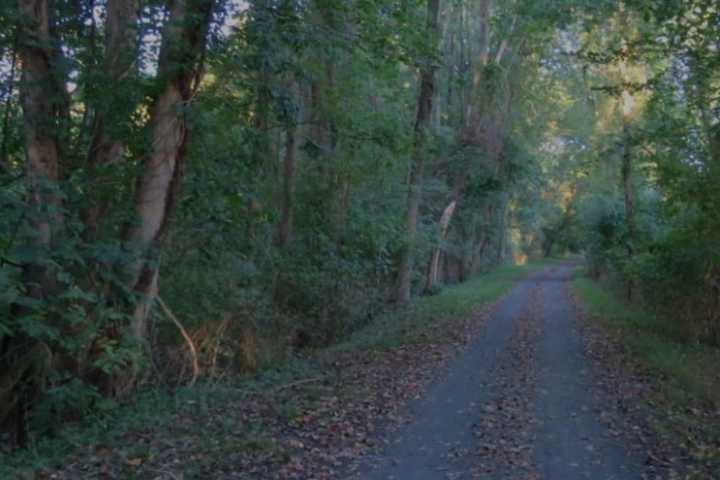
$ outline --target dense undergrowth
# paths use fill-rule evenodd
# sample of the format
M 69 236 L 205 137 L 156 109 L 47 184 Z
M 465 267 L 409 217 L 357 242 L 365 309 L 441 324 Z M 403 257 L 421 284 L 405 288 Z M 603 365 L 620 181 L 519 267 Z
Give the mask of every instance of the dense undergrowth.
M 327 370 L 327 357 L 374 351 L 383 352 L 426 343 L 439 344 L 450 341 L 457 333 L 458 324 L 479 309 L 497 300 L 519 280 L 553 260 L 545 260 L 520 266 L 502 265 L 463 284 L 445 288 L 436 295 L 421 297 L 405 308 L 385 311 L 369 324 L 338 344 L 293 355 L 284 362 L 269 365 L 254 375 L 234 376 L 202 381 L 193 387 L 182 387 L 170 390 L 157 387 L 149 388 L 135 396 L 129 404 L 115 406 L 111 411 L 91 410 L 82 420 L 58 426 L 52 435 L 33 439 L 29 447 L 21 451 L 0 451 L 0 478 L 25 475 L 32 479 L 35 471 L 47 472 L 62 465 L 71 454 L 80 454 L 91 459 L 97 457 L 97 452 L 115 444 L 122 445 L 122 437 L 133 431 L 162 431 L 181 414 L 188 414 L 188 408 L 201 419 L 203 414 L 225 406 L 242 409 L 244 398 L 257 394 L 272 394 L 285 386 L 332 376 L 333 372 Z M 240 423 L 234 426 L 229 423 L 228 428 L 250 429 L 241 447 L 251 450 L 268 448 L 261 425 L 249 426 Z M 142 456 L 143 452 L 129 450 L 124 455 L 130 459 Z

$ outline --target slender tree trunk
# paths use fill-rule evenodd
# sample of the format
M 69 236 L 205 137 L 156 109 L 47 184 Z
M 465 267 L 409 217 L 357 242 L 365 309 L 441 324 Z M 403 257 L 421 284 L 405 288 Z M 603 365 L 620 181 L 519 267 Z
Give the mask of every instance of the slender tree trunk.
M 135 206 L 137 221 L 126 230 L 125 241 L 139 253 L 139 257 L 126 272 L 129 286 L 140 296 L 151 301 L 154 297 L 157 280 L 157 258 L 177 196 L 182 176 L 182 168 L 188 133 L 184 112 L 191 101 L 200 79 L 202 71 L 201 60 L 203 56 L 209 24 L 213 7 L 213 0 L 175 0 L 163 36 L 158 72 L 158 81 L 163 85 L 151 108 L 148 128 L 152 146 L 144 160 L 137 184 Z M 143 301 L 139 303 L 133 315 L 132 332 L 137 339 L 143 340 L 145 336 L 148 311 Z
M 456 80 L 456 69 L 450 68 L 448 73 L 448 77 L 446 95 L 446 101 L 445 106 L 447 113 L 448 124 L 452 122 L 453 102 L 453 87 Z M 450 34 L 448 49 L 446 53 L 447 57 L 452 58 L 455 62 L 455 34 L 454 32 Z
M 281 217 L 278 226 L 276 241 L 277 246 L 281 248 L 286 248 L 289 243 L 291 238 L 293 211 L 293 190 L 295 173 L 296 151 L 296 132 L 297 128 L 294 122 L 289 124 L 286 130 L 285 152 L 283 160 L 283 164 L 281 206 Z
M 252 122 L 256 137 L 252 153 L 253 166 L 259 173 L 254 182 L 260 183 L 268 177 L 274 178 L 276 170 L 274 144 L 270 130 L 272 110 L 272 91 L 274 86 L 271 68 L 266 63 L 262 61 L 256 80 L 257 84 L 253 109 Z M 261 50 L 260 55 L 267 56 L 272 55 L 266 35 L 272 17 L 271 4 L 270 0 L 251 2 L 253 13 L 253 21 L 251 30 L 255 36 L 251 39 Z
M 411 169 L 408 184 L 406 219 L 406 245 L 401 254 L 395 296 L 395 301 L 400 304 L 409 302 L 417 228 L 421 198 L 421 192 L 427 132 L 432 112 L 432 106 L 434 91 L 435 70 L 434 59 L 426 59 L 425 64 L 421 67 L 420 78 L 420 89 L 418 97 L 417 115 L 414 130 L 414 139 Z M 428 0 L 427 9 L 427 30 L 429 35 L 437 38 L 438 26 L 439 0 Z M 435 50 L 438 39 L 433 39 Z
M 473 232 L 475 235 L 474 246 L 469 256 L 467 271 L 472 275 L 476 274 L 479 269 L 479 263 L 489 242 L 489 235 L 481 228 L 479 232 Z
M 632 258 L 634 254 L 635 222 L 635 201 L 632 180 L 632 166 L 631 139 L 628 121 L 623 121 L 623 149 L 621 173 L 625 213 L 625 219 L 627 234 L 626 246 L 628 258 Z M 626 293 L 628 300 L 632 299 L 633 291 L 634 287 L 632 279 L 628 279 L 626 286 Z
M 548 258 L 551 256 L 555 242 L 555 238 L 556 232 L 552 232 L 546 235 L 546 240 L 543 246 L 543 257 Z
M 68 176 L 75 166 L 68 163 L 72 160 L 71 141 L 71 104 L 70 95 L 67 89 L 67 82 L 70 63 L 65 56 L 56 23 L 53 18 L 56 9 L 51 7 L 57 2 L 49 2 L 50 22 L 49 34 L 53 41 L 50 47 L 50 64 L 53 69 L 53 85 L 49 86 L 53 90 L 44 92 L 53 98 L 55 127 L 60 163 L 60 180 L 67 180 Z M 79 12 L 79 4 L 71 4 L 76 16 Z
M 634 99 L 632 93 L 624 88 L 621 92 L 622 133 L 623 149 L 621 169 L 621 180 L 624 199 L 626 234 L 626 247 L 628 259 L 632 259 L 634 253 L 635 225 L 635 201 L 632 180 L 632 149 L 631 118 L 634 108 Z M 621 60 L 619 64 L 619 70 L 623 84 L 630 81 L 627 59 L 630 55 L 629 45 L 626 37 L 621 37 Z M 620 22 L 625 31 L 628 27 L 628 16 L 624 2 L 620 2 Z M 626 282 L 626 295 L 628 300 L 632 299 L 634 286 L 633 280 L 629 277 Z
M 702 103 L 699 107 L 700 112 L 700 116 L 707 145 L 707 150 L 713 163 L 716 164 L 720 161 L 720 130 L 713 127 L 713 121 L 710 113 L 708 109 L 708 104 L 710 103 L 706 98 L 702 98 Z
M 57 118 L 58 107 L 55 103 L 58 97 L 53 94 L 59 84 L 52 66 L 53 50 L 53 40 L 51 33 L 49 5 L 47 0 L 19 0 L 19 11 L 24 17 L 19 39 L 19 53 L 22 66 L 21 95 L 24 118 L 27 181 L 29 201 L 32 211 L 30 218 L 36 246 L 49 253 L 57 234 L 63 226 L 61 195 L 58 190 L 58 182 L 60 178 L 60 148 L 58 143 Z M 38 264 L 26 266 L 29 276 L 28 290 L 33 296 L 43 297 L 51 281 L 44 267 Z
M 58 102 L 63 98 L 63 92 L 56 91 L 59 85 L 52 61 L 55 48 L 48 0 L 18 0 L 18 8 L 21 18 L 17 47 L 21 68 L 20 94 L 24 123 L 26 181 L 29 209 L 28 222 L 32 230 L 32 243 L 39 259 L 22 265 L 22 278 L 27 296 L 40 300 L 51 297 L 55 288 L 54 273 L 46 266 L 52 264 L 47 259 L 63 228 L 62 197 L 59 190 L 61 156 L 58 138 Z M 43 383 L 42 376 L 27 365 L 17 375 L 10 388 L 15 407 L 16 437 L 18 445 L 24 446 L 27 440 L 26 411 Z M 11 369 L 19 369 L 20 359 L 32 354 L 39 344 L 19 333 L 10 338 L 14 352 L 10 361 Z M 19 317 L 29 313 L 27 307 L 16 304 L 12 308 L 12 315 Z
M 463 249 L 463 252 L 458 259 L 458 283 L 464 283 L 468 278 L 468 268 L 467 255 Z
M 498 226 L 498 248 L 496 262 L 500 265 L 504 260 L 506 255 L 507 239 L 507 226 L 508 204 L 507 194 L 503 193 L 499 211 Z
M 478 269 L 478 262 L 480 262 L 488 244 L 488 235 L 482 233 L 479 240 L 471 258 L 470 269 L 473 273 L 477 273 Z
M 426 279 L 425 292 L 429 293 L 433 291 L 438 280 L 438 275 L 441 255 L 443 251 L 442 244 L 446 239 L 450 223 L 457 205 L 457 200 L 452 200 L 446 207 L 441 215 L 440 224 L 440 231 L 438 237 L 438 245 L 433 249 Z
M 122 80 L 133 74 L 136 57 L 138 0 L 107 0 L 106 49 L 107 55 L 100 75 L 106 76 L 101 86 L 109 90 L 108 95 L 101 104 L 96 106 L 96 111 L 93 121 L 91 143 L 87 159 L 89 176 L 92 180 L 91 191 L 91 205 L 83 214 L 86 229 L 85 238 L 91 242 L 97 235 L 99 221 L 107 209 L 109 201 L 107 193 L 107 175 L 102 172 L 109 166 L 120 161 L 124 151 L 124 145 L 121 139 L 108 128 L 109 124 L 126 121 L 127 118 L 113 118 L 112 109 L 117 106 L 118 99 L 126 103 L 126 99 L 112 98 L 114 90 Z
M 511 36 L 514 31 L 517 20 L 517 15 L 513 16 L 513 17 L 510 29 L 507 35 L 502 41 L 496 53 L 494 60 L 496 64 L 500 64 L 507 50 L 508 46 L 508 37 Z
M 331 194 L 328 199 L 331 203 L 328 207 L 330 214 L 330 230 L 335 242 L 336 246 L 339 246 L 342 234 L 350 192 L 350 174 L 339 164 L 334 170 Z M 332 58 L 325 61 L 325 76 L 328 90 L 332 93 L 328 106 L 326 107 L 328 111 L 338 111 L 339 106 L 336 97 L 336 65 Z M 332 118 L 327 123 L 327 127 L 329 138 L 329 156 L 334 157 L 339 148 L 340 137 L 337 124 Z M 336 23 L 334 20 L 329 24 L 333 25 Z
M 450 270 L 449 263 L 449 256 L 447 252 L 441 252 L 441 277 L 443 283 L 447 283 L 451 281 L 449 271 Z
M 326 192 L 324 206 L 325 218 L 332 235 L 337 240 L 340 229 L 336 222 L 340 215 L 337 209 L 341 208 L 338 196 L 342 189 L 342 181 L 335 155 L 338 145 L 338 128 L 332 116 L 338 107 L 336 100 L 335 84 L 336 80 L 335 61 L 329 55 L 322 59 L 322 74 L 313 80 L 311 84 L 310 107 L 312 111 L 311 116 L 313 126 L 310 130 L 312 141 L 317 147 L 317 154 L 314 160 L 314 170 L 317 175 L 316 181 Z M 318 16 L 317 20 L 326 28 L 334 31 L 340 28 L 332 12 L 324 2 L 318 2 L 317 11 Z
M 0 145 L 0 169 L 9 170 L 9 156 L 8 149 L 10 125 L 12 102 L 12 97 L 14 89 L 17 61 L 17 39 L 10 53 L 10 69 L 9 69 L 7 85 L 4 92 L 5 99 L 3 111 L 2 128 L 2 142 Z
M 300 107 L 300 112 L 297 117 L 290 112 L 286 112 L 286 125 L 284 131 L 284 152 L 281 160 L 279 203 L 280 217 L 274 239 L 275 246 L 284 251 L 290 245 L 293 230 L 294 190 L 297 157 L 298 151 L 298 124 L 302 122 L 302 118 L 304 114 L 303 99 L 299 83 L 290 77 L 286 83 L 286 87 Z M 283 268 L 280 264 L 276 272 L 273 290 L 273 300 L 276 305 L 285 306 L 292 286 L 288 282 Z
M 466 106 L 466 112 L 465 117 L 467 124 L 464 126 L 470 130 L 464 134 L 469 135 L 471 139 L 477 135 L 477 130 L 481 123 L 483 113 L 484 95 L 484 70 L 488 63 L 490 51 L 490 27 L 489 23 L 490 7 L 491 0 L 479 0 L 477 4 L 477 21 L 479 33 L 478 58 L 473 74 L 470 99 Z
M 690 78 L 693 88 L 693 94 L 691 98 L 698 114 L 702 128 L 703 139 L 706 145 L 707 152 L 711 161 L 710 166 L 711 170 L 717 168 L 717 162 L 720 162 L 720 129 L 714 127 L 714 116 L 712 112 L 712 90 L 709 84 L 712 80 L 706 73 L 706 71 L 701 65 L 696 53 L 691 58 L 689 63 L 690 67 Z

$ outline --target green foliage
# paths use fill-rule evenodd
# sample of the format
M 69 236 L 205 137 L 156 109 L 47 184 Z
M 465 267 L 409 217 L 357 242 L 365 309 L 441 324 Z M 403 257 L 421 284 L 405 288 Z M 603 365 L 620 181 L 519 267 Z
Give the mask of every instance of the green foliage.
M 678 339 L 718 344 L 718 253 L 716 248 L 720 226 L 718 219 L 717 164 L 718 160 L 716 92 L 718 77 L 710 65 L 716 65 L 716 56 L 708 50 L 709 40 L 717 35 L 717 10 L 701 2 L 662 2 L 651 4 L 624 1 L 622 5 L 605 5 L 603 16 L 594 15 L 576 35 L 578 46 L 575 56 L 582 71 L 583 83 L 591 92 L 582 103 L 596 114 L 583 120 L 573 114 L 574 130 L 575 142 L 585 147 L 574 152 L 576 178 L 572 214 L 581 233 L 581 243 L 592 275 L 624 286 L 635 302 L 641 302 L 646 308 L 676 319 L 673 331 Z M 623 158 L 630 158 L 629 181 L 623 182 Z M 626 200 L 629 196 L 635 209 L 629 216 Z M 573 88 L 573 77 L 566 75 L 563 84 Z M 630 112 L 624 110 L 628 98 L 632 99 Z M 544 229 L 553 233 L 551 221 Z
M 175 386 L 190 378 L 190 357 L 178 322 L 196 344 L 202 375 L 214 377 L 251 372 L 285 362 L 299 350 L 337 343 L 384 317 L 383 341 L 401 342 L 413 337 L 413 323 L 468 314 L 474 306 L 502 293 L 518 272 L 497 270 L 491 281 L 446 289 L 507 261 L 583 251 L 593 274 L 634 286 L 636 298 L 677 314 L 674 335 L 710 342 L 720 342 L 720 237 L 717 55 L 710 39 L 717 37 L 717 12 L 701 2 L 623 2 L 578 0 L 497 2 L 484 20 L 470 1 L 442 2 L 443 34 L 439 40 L 426 34 L 425 2 L 388 0 L 290 2 L 256 0 L 237 13 L 232 1 L 217 7 L 191 100 L 178 109 L 187 125 L 183 170 L 174 183 L 162 234 L 145 254 L 149 266 L 160 266 L 158 290 L 167 310 L 150 301 L 148 335 L 132 339 L 133 312 L 145 299 L 128 290 L 127 274 L 139 260 L 137 246 L 123 243 L 135 223 L 137 179 L 153 149 L 146 121 L 164 81 L 155 74 L 165 6 L 153 1 L 140 9 L 134 67 L 115 79 L 107 68 L 105 5 L 52 1 L 52 76 L 61 86 L 45 121 L 61 145 L 62 177 L 45 187 L 62 201 L 33 208 L 23 132 L 19 70 L 10 75 L 19 20 L 15 5 L 0 9 L 0 210 L 0 359 L 15 387 L 8 398 L 0 398 L 0 412 L 16 408 L 15 391 L 32 397 L 31 429 L 40 439 L 62 422 L 115 406 L 115 400 L 145 382 Z M 433 293 L 408 310 L 386 317 L 400 256 L 412 253 L 413 292 Z M 426 140 L 413 146 L 420 65 L 435 66 L 434 112 Z M 418 236 L 412 244 L 406 243 L 408 180 L 413 153 L 425 159 Z M 90 165 L 99 118 L 122 153 L 106 165 Z M 38 243 L 38 220 L 56 214 L 64 220 L 52 249 Z M 632 159 L 629 184 L 637 202 L 634 219 L 627 215 L 620 175 L 624 152 Z M 638 100 L 630 124 L 619 115 L 623 90 Z M 93 207 L 102 207 L 97 226 L 88 220 Z M 432 258 L 438 258 L 437 280 L 428 277 Z M 440 218 L 454 201 L 455 209 L 444 227 Z M 166 47 L 182 54 L 182 43 Z

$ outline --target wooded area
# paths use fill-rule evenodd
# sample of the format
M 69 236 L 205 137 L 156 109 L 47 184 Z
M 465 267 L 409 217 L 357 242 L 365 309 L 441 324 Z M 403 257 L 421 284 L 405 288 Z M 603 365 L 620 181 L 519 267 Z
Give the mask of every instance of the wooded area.
M 417 295 L 430 295 L 500 264 L 568 253 L 582 254 L 594 275 L 666 317 L 669 336 L 720 347 L 720 7 L 710 0 L 424 0 L 252 0 L 0 1 L 0 439 L 14 447 L 26 446 L 29 439 L 53 434 L 58 424 L 129 401 L 137 390 L 252 372 L 282 362 L 295 352 L 334 344 L 390 308 L 402 309 Z

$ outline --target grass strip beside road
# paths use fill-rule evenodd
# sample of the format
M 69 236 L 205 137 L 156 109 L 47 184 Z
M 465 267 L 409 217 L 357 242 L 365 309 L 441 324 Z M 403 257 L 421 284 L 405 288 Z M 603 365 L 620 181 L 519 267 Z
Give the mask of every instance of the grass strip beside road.
M 484 307 L 492 304 L 508 292 L 516 283 L 532 273 L 541 270 L 558 260 L 551 259 L 542 261 L 531 262 L 524 265 L 503 265 L 463 283 L 446 287 L 436 295 L 425 296 L 417 298 L 412 305 L 401 310 L 387 312 L 370 325 L 354 334 L 348 341 L 333 347 L 333 349 L 373 349 L 394 348 L 404 345 L 439 341 L 436 337 L 427 337 L 426 330 L 431 327 L 435 333 L 439 326 L 446 325 L 450 327 L 453 321 L 463 320 Z M 446 329 L 446 334 L 452 335 L 452 329 Z
M 648 382 L 652 387 L 650 392 L 633 400 L 639 405 L 649 407 L 652 412 L 650 426 L 666 442 L 668 455 L 679 458 L 683 457 L 704 468 L 720 472 L 720 378 L 717 367 L 720 363 L 720 349 L 687 341 L 676 319 L 663 317 L 638 306 L 628 304 L 607 288 L 591 279 L 579 270 L 571 282 L 571 290 L 594 326 L 599 326 L 611 342 L 622 347 L 611 362 L 642 383 Z M 708 478 L 700 474 L 683 478 Z

